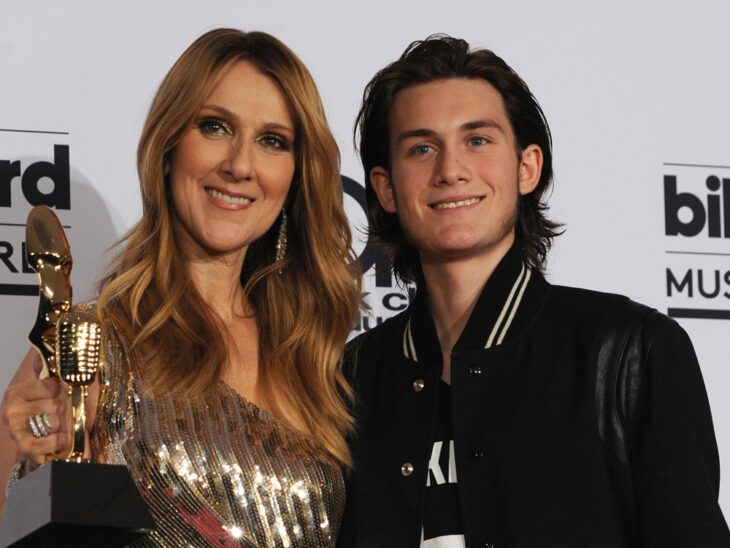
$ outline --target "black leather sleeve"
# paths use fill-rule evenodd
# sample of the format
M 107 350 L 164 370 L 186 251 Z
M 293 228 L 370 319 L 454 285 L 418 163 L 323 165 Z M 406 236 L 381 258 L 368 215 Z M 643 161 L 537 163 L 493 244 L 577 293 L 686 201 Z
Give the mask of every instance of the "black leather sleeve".
M 635 490 L 637 534 L 640 546 L 730 548 L 730 533 L 718 503 L 719 479 L 719 458 L 707 394 L 695 352 L 686 333 L 676 322 L 657 312 L 647 315 L 641 330 L 642 377 L 641 389 L 627 446 Z
M 638 303 L 626 299 L 609 319 L 601 333 L 596 365 L 596 380 L 595 391 L 598 428 L 599 434 L 604 443 L 621 462 L 628 466 L 629 462 L 628 452 L 631 434 L 639 421 L 640 407 L 642 391 L 645 387 L 644 338 L 645 319 L 656 311 Z

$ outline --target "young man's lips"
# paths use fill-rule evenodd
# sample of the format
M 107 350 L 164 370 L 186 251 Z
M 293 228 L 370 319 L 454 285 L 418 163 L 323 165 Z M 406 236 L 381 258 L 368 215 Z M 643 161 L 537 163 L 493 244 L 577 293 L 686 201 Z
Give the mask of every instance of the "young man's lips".
M 252 203 L 254 199 L 240 194 L 221 191 L 221 190 L 210 187 L 205 187 L 205 191 L 212 197 L 227 204 L 240 206 L 243 205 L 248 205 Z
M 483 200 L 484 196 L 474 196 L 470 197 L 466 197 L 462 198 L 458 197 L 451 200 L 445 200 L 434 203 L 429 206 L 430 207 L 437 210 L 450 209 L 454 209 L 462 207 L 476 204 Z

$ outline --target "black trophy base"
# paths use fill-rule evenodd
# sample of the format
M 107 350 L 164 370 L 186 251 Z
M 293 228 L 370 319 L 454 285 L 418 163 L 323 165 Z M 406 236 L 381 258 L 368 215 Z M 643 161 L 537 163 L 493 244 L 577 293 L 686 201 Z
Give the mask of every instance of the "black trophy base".
M 128 471 L 126 466 L 52 461 L 19 480 L 13 485 L 6 502 L 0 530 L 0 546 L 37 547 L 72 546 L 77 547 L 96 546 L 125 546 L 154 528 L 154 522 Z

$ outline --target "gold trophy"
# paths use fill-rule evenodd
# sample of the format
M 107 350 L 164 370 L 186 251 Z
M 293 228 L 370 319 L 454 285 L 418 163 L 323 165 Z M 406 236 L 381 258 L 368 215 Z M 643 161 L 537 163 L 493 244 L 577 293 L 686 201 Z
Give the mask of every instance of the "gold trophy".
M 29 340 L 39 353 L 43 364 L 41 377 L 54 376 L 66 384 L 72 403 L 73 429 L 72 444 L 68 451 L 62 451 L 51 458 L 83 462 L 86 432 L 85 423 L 85 403 L 88 385 L 93 383 L 99 365 L 101 341 L 101 328 L 93 314 L 85 309 L 72 310 L 72 290 L 70 282 L 72 259 L 69 246 L 62 225 L 51 209 L 43 206 L 33 208 L 28 217 L 26 232 L 27 260 L 38 274 L 40 297 L 38 315 L 34 326 L 29 335 Z
M 71 445 L 67 448 L 47 457 L 47 463 L 15 483 L 9 493 L 0 530 L 0 546 L 124 546 L 153 528 L 154 523 L 125 466 L 93 464 L 84 456 L 87 435 L 85 405 L 89 386 L 94 382 L 101 358 L 101 327 L 94 313 L 84 307 L 72 307 L 72 291 L 70 281 L 72 259 L 67 239 L 61 224 L 52 210 L 45 206 L 36 206 L 29 214 L 26 227 L 27 261 L 38 273 L 40 299 L 36 322 L 29 335 L 29 340 L 39 353 L 43 364 L 40 377 L 56 377 L 66 388 L 71 401 L 73 426 Z

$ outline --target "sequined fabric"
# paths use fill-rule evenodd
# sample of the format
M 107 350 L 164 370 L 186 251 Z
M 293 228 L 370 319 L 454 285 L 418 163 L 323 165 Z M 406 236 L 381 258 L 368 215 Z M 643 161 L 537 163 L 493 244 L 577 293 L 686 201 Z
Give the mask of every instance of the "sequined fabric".
M 197 546 L 320 547 L 334 546 L 344 505 L 344 484 L 339 466 L 322 455 L 308 440 L 285 428 L 269 413 L 246 401 L 225 384 L 220 383 L 215 396 L 197 405 L 165 395 L 152 395 L 145 389 L 143 374 L 125 357 L 119 342 L 110 337 L 106 344 L 106 358 L 100 369 L 102 388 L 91 444 L 95 462 L 126 464 L 150 508 L 157 525 L 155 532 L 133 546 Z

